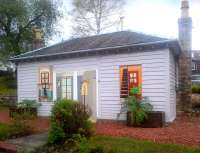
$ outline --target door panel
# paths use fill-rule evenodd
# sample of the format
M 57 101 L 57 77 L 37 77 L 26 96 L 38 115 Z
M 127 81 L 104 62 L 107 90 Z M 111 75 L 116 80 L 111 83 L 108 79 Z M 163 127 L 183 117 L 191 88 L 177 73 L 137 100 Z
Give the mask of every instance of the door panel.
M 85 102 L 87 106 L 88 105 L 90 108 L 92 112 L 91 118 L 94 122 L 96 119 L 96 71 L 85 71 L 83 74 L 83 78 L 82 76 L 83 81 L 86 80 L 88 81 L 88 94 L 85 98 Z M 82 99 L 82 103 L 83 101 L 83 96 L 81 97 Z

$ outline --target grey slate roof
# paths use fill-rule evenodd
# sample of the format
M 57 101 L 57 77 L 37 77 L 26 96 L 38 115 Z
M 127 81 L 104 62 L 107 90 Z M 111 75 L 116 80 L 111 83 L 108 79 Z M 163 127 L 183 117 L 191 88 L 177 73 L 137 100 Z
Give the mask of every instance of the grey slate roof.
M 109 48 L 116 47 L 114 48 L 125 46 L 141 44 L 152 43 L 167 41 L 171 41 L 169 39 L 152 36 L 140 33 L 133 32 L 129 31 L 120 31 L 122 32 L 117 32 L 92 36 L 87 37 L 77 38 L 65 41 L 55 45 L 43 48 L 33 51 L 28 52 L 17 56 L 11 59 L 11 61 L 30 58 L 35 58 L 43 56 L 49 56 L 61 54 L 77 53 L 77 52 L 81 53 L 87 50 L 93 51 L 91 50 L 102 50 L 105 48 Z

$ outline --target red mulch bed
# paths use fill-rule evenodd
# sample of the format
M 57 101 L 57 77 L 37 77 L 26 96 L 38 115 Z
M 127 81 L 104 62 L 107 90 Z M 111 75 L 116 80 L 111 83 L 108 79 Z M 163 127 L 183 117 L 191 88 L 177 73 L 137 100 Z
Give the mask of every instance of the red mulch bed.
M 124 136 L 129 137 L 146 140 L 150 140 L 156 142 L 162 143 L 179 144 L 190 146 L 200 146 L 200 118 L 193 118 L 191 119 L 187 117 L 179 117 L 172 123 L 162 128 L 141 128 L 127 127 L 125 123 L 122 123 L 110 121 L 102 121 L 96 124 L 96 131 L 98 135 L 120 136 Z
M 165 143 L 180 144 L 186 145 L 189 146 L 200 146 L 200 118 L 197 118 L 179 117 L 172 123 L 162 128 L 141 128 L 127 127 L 125 123 L 120 122 L 108 121 L 101 121 L 96 124 L 96 133 L 99 135 L 120 136 L 123 136 L 135 138 L 140 139 L 151 140 L 155 142 Z M 36 133 L 44 132 L 48 131 L 49 123 L 49 122 L 48 118 L 44 118 L 40 117 L 32 121 L 33 128 L 33 132 Z M 9 123 L 10 121 L 9 112 L 5 110 L 0 110 L 0 122 Z
M 9 113 L 8 109 L 5 108 L 5 109 L 0 110 L 0 122 L 5 123 L 11 122 L 10 121 Z
M 33 128 L 33 133 L 39 133 L 48 131 L 49 123 L 49 119 L 44 117 L 39 117 L 35 119 L 34 119 L 31 124 Z M 9 110 L 7 109 L 2 109 L 4 110 L 0 110 L 0 122 L 3 123 L 8 123 L 12 120 L 11 119 L 9 116 Z

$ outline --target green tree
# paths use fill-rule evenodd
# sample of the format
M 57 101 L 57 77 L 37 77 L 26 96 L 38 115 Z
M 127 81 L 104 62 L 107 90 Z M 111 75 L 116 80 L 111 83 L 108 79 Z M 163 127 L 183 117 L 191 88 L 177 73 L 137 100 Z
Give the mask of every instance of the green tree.
M 6 63 L 8 59 L 12 56 L 18 55 L 28 50 L 32 49 L 32 45 L 34 40 L 34 29 L 38 28 L 43 31 L 45 40 L 49 39 L 55 32 L 55 26 L 57 21 L 61 15 L 58 9 L 58 5 L 57 1 L 53 0 L 0 0 L 0 61 Z

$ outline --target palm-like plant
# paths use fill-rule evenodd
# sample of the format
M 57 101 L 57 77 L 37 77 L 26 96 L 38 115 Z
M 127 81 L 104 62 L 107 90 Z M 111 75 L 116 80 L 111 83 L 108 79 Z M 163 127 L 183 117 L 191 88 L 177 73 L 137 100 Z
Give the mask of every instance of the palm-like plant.
M 146 97 L 140 97 L 136 91 L 140 91 L 137 89 L 131 89 L 133 96 L 128 96 L 122 104 L 121 110 L 119 114 L 118 115 L 119 118 L 121 114 L 122 113 L 127 111 L 128 113 L 129 121 L 132 123 L 130 124 L 140 125 L 144 120 L 148 118 L 147 112 L 152 111 L 153 107 L 149 102 L 149 99 Z
M 130 119 L 131 123 L 138 125 L 142 123 L 144 120 L 148 118 L 147 113 L 147 112 L 152 110 L 153 107 L 152 106 L 149 102 L 149 99 L 147 97 L 139 98 L 138 98 L 134 96 L 129 96 L 131 97 L 126 98 L 123 106 L 130 114 Z

